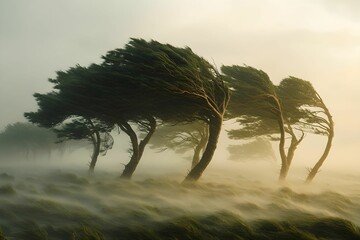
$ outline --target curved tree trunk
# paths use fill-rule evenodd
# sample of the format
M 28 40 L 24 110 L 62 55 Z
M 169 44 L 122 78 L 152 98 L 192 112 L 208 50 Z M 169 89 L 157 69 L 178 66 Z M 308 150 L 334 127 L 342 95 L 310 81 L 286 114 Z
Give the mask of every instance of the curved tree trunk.
M 122 178 L 130 179 L 132 176 L 137 167 L 140 160 L 143 154 L 145 147 L 149 141 L 155 131 L 156 127 L 156 122 L 155 118 L 151 117 L 147 118 L 148 122 L 149 120 L 148 126 L 148 132 L 144 139 L 139 142 L 141 143 L 138 143 L 138 139 L 136 134 L 130 125 L 126 122 L 121 123 L 120 128 L 129 135 L 132 144 L 133 152 L 132 156 L 128 164 L 126 165 L 121 177 Z
M 205 149 L 208 138 L 208 130 L 206 127 L 201 135 L 201 138 L 197 146 L 195 147 L 194 152 L 193 158 L 192 161 L 191 169 L 193 169 L 200 160 L 200 155 L 204 150 Z
M 282 163 L 280 171 L 279 180 L 281 182 L 285 181 L 287 172 L 288 170 L 287 162 L 287 158 L 284 147 L 285 147 L 285 135 L 284 122 L 282 117 L 280 117 L 278 121 L 278 123 L 280 131 L 280 136 L 279 151 Z
M 285 178 L 287 177 L 290 167 L 292 163 L 293 158 L 295 154 L 295 152 L 298 146 L 302 141 L 304 137 L 304 133 L 303 132 L 301 136 L 298 140 L 297 138 L 293 131 L 292 132 L 292 128 L 289 132 L 291 136 L 291 141 L 287 154 L 287 168 L 285 176 Z
M 122 174 L 121 177 L 122 178 L 130 179 L 138 164 L 139 160 L 139 150 L 138 139 L 136 134 L 130 125 L 126 122 L 121 122 L 123 123 L 119 124 L 120 127 L 130 138 L 132 146 L 132 155 L 130 160 L 128 164 L 126 164 Z
M 139 157 L 138 155 L 139 160 L 139 162 L 143 154 L 145 147 L 148 143 L 149 141 L 156 129 L 156 122 L 155 118 L 151 117 L 148 118 L 149 124 L 149 130 L 147 134 L 144 138 L 144 139 L 140 141 L 139 148 Z
M 94 131 L 96 132 L 91 136 L 91 138 L 93 145 L 93 152 L 91 157 L 91 161 L 89 165 L 89 173 L 92 174 L 93 174 L 96 164 L 100 151 L 100 145 L 101 141 L 99 132 L 98 131 Z
M 210 162 L 215 152 L 219 136 L 221 131 L 222 125 L 222 120 L 223 120 L 222 116 L 216 116 L 211 118 L 210 117 L 209 128 L 209 135 L 207 145 L 199 163 L 189 172 L 184 181 L 185 182 L 189 182 L 198 180 Z
M 326 107 L 324 107 L 325 113 L 328 119 L 329 123 L 329 133 L 327 142 L 326 146 L 322 155 L 318 161 L 310 171 L 306 179 L 306 183 L 310 183 L 316 175 L 318 172 L 320 168 L 326 159 L 329 153 L 331 148 L 334 135 L 334 123 L 332 119 L 332 117 L 329 111 Z
M 194 150 L 194 154 L 192 160 L 191 169 L 193 169 L 198 163 L 200 159 L 200 154 L 202 149 L 199 143 L 195 148 Z

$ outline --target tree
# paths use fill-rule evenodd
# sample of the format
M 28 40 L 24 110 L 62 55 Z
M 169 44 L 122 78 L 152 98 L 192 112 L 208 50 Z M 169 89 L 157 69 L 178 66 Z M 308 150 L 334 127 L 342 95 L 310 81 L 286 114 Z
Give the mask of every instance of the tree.
M 258 159 L 271 158 L 272 160 L 276 160 L 276 158 L 270 142 L 266 139 L 261 137 L 259 137 L 254 140 L 253 141 L 238 145 L 232 145 L 228 146 L 228 150 L 230 154 L 229 160 L 239 160 L 239 158 L 242 160 L 247 159 L 245 160 L 252 159 Z
M 168 149 L 174 150 L 177 153 L 182 154 L 186 152 L 191 149 L 193 150 L 193 155 L 192 160 L 191 169 L 194 168 L 199 161 L 201 155 L 205 149 L 208 138 L 208 131 L 207 124 L 197 121 L 198 122 L 191 123 L 172 125 L 162 125 L 158 127 L 156 132 L 149 143 L 151 148 L 155 149 L 156 147 L 162 151 Z
M 99 119 L 104 124 L 113 127 L 116 125 L 125 133 L 129 136 L 132 148 L 130 161 L 126 164 L 121 177 L 126 178 L 131 178 L 143 154 L 146 145 L 154 132 L 156 128 L 156 120 L 147 110 L 149 107 L 154 108 L 151 103 L 145 106 L 145 102 L 149 101 L 144 90 L 139 87 L 137 83 L 128 78 L 122 76 L 111 67 L 110 67 L 104 55 L 104 63 L 100 65 L 93 64 L 86 68 L 78 66 L 70 70 L 71 74 L 74 70 L 76 74 L 75 78 L 71 76 L 64 79 L 52 80 L 56 84 L 55 88 L 60 89 L 66 96 L 67 100 L 74 105 L 79 102 L 84 103 L 82 106 L 86 106 L 86 112 L 81 112 L 86 116 Z M 131 125 L 136 124 L 141 132 L 146 132 L 146 135 L 140 142 L 135 131 Z
M 114 142 L 112 137 L 109 132 L 112 131 L 108 127 L 100 122 L 93 122 L 97 120 L 78 118 L 73 118 L 70 122 L 63 123 L 59 127 L 55 127 L 54 130 L 56 132 L 60 142 L 68 140 L 81 140 L 86 139 L 92 143 L 93 147 L 93 152 L 91 156 L 91 160 L 89 164 L 89 173 L 92 174 L 95 168 L 99 154 L 104 155 L 106 154 L 108 150 L 112 148 Z
M 311 182 L 313 178 L 314 178 L 326 159 L 330 151 L 334 134 L 334 123 L 329 110 L 319 95 L 310 82 L 294 77 L 289 77 L 281 82 L 279 86 L 279 95 L 287 102 L 287 106 L 293 109 L 298 109 L 297 113 L 292 116 L 299 119 L 298 121 L 304 131 L 307 131 L 315 134 L 327 136 L 327 143 L 323 153 L 320 158 L 316 163 L 313 168 L 311 168 L 305 182 Z
M 210 162 L 215 151 L 224 115 L 229 99 L 229 92 L 227 87 L 221 76 L 214 67 L 202 58 L 193 53 L 190 48 L 180 48 L 174 47 L 168 44 L 162 44 L 156 41 L 147 41 L 140 39 L 133 39 L 122 49 L 118 49 L 111 51 L 104 57 L 105 61 L 104 64 L 112 73 L 118 79 L 125 80 L 135 85 L 136 90 L 141 92 L 137 96 L 145 97 L 147 101 L 135 101 L 134 110 L 141 108 L 146 112 L 153 116 L 166 122 L 192 122 L 200 119 L 209 125 L 209 136 L 206 148 L 199 162 L 188 174 L 185 181 L 190 181 L 197 180 Z
M 155 130 L 156 124 L 156 118 L 169 123 L 190 122 L 201 120 L 209 124 L 209 133 L 208 144 L 200 161 L 190 172 L 185 180 L 197 180 L 211 160 L 215 150 L 229 96 L 228 88 L 214 67 L 202 58 L 193 53 L 190 48 L 179 48 L 153 41 L 148 42 L 141 39 L 133 39 L 122 49 L 118 49 L 108 52 L 103 58 L 104 62 L 100 65 L 93 64 L 86 68 L 78 66 L 65 72 L 58 72 L 58 78 L 49 81 L 55 84 L 54 88 L 58 91 L 48 94 L 67 101 L 63 103 L 55 101 L 62 110 L 61 115 L 50 108 L 45 116 L 51 116 L 50 124 L 59 123 L 71 116 L 83 117 L 85 119 L 94 118 L 110 126 L 117 125 L 130 136 L 133 148 L 133 154 L 129 163 L 125 167 L 123 177 L 131 177 L 143 153 L 144 148 Z M 147 136 L 139 143 L 135 132 L 132 128 L 131 123 L 136 123 L 143 129 L 147 129 Z M 41 111 L 42 104 L 40 97 L 38 102 Z
M 155 131 L 157 123 L 154 117 L 148 117 L 147 120 L 137 121 L 140 131 L 145 132 L 145 137 L 139 142 L 137 135 L 129 123 L 125 121 L 119 122 L 119 126 L 130 138 L 132 146 L 132 155 L 130 160 L 128 164 L 126 164 L 123 172 L 121 176 L 122 178 L 126 178 L 130 179 L 135 171 L 137 166 L 138 165 L 143 154 L 146 146 Z
M 79 85 L 86 83 L 86 79 L 92 76 L 95 66 L 92 66 L 88 69 L 77 66 L 70 69 L 66 72 L 58 71 L 56 79 L 49 79 L 49 81 L 55 84 L 54 89 L 57 90 L 46 94 L 34 94 L 39 107 L 38 112 L 29 112 L 24 114 L 27 119 L 31 122 L 46 128 L 54 129 L 61 141 L 73 139 L 76 140 L 85 139 L 90 140 L 93 144 L 93 152 L 89 166 L 89 172 L 93 173 L 99 153 L 105 154 L 107 150 L 111 148 L 113 143 L 112 138 L 109 133 L 113 128 L 113 124 L 97 120 L 93 108 L 89 105 L 91 96 L 84 94 L 71 86 L 75 85 Z
M 243 129 L 231 130 L 229 134 L 230 138 L 238 138 L 237 136 L 243 137 L 245 132 L 249 137 L 253 137 L 255 131 L 260 132 L 264 135 L 271 135 L 275 133 L 280 133 L 279 150 L 282 164 L 281 165 L 279 180 L 281 181 L 285 180 L 288 169 L 287 162 L 287 157 L 285 151 L 285 134 L 284 119 L 281 104 L 277 94 L 276 89 L 266 73 L 260 70 L 247 66 L 240 66 L 235 65 L 231 66 L 222 66 L 221 70 L 232 91 L 232 97 L 229 104 L 228 113 L 230 117 L 237 118 L 237 120 L 243 127 Z
M 22 158 L 24 157 L 28 160 L 37 160 L 41 155 L 45 155 L 49 161 L 51 157 L 51 152 L 54 150 L 63 151 L 66 145 L 62 144 L 55 145 L 56 139 L 56 134 L 49 130 L 45 128 L 41 128 L 34 125 L 33 124 L 17 122 L 17 123 L 7 125 L 4 131 L 0 133 L 0 144 L 1 154 L 8 157 L 13 157 L 17 155 Z

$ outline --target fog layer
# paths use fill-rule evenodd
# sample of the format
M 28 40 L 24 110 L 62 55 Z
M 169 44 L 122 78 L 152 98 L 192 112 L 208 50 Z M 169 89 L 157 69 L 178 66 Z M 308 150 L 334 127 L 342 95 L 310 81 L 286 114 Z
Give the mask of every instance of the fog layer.
M 347 236 L 360 237 L 360 233 L 356 225 L 360 225 L 360 184 L 355 175 L 329 171 L 321 175 L 313 186 L 304 185 L 301 174 L 303 169 L 295 169 L 293 174 L 299 174 L 299 178 L 295 178 L 286 185 L 277 184 L 275 175 L 277 167 L 272 162 L 234 163 L 230 168 L 210 168 L 203 177 L 200 182 L 194 185 L 180 185 L 184 173 L 178 170 L 164 171 L 156 176 L 139 172 L 133 181 L 119 180 L 119 171 L 99 169 L 93 177 L 89 178 L 84 168 L 70 168 L 56 164 L 31 164 L 32 166 L 22 163 L 23 168 L 9 166 L 0 168 L 0 225 L 5 237 L 19 239 L 25 236 L 40 235 L 47 239 L 68 239 L 72 236 L 92 235 L 97 234 L 107 239 L 170 239 L 177 236 L 181 239 L 193 238 L 208 239 L 208 234 L 212 234 L 214 239 L 221 239 L 232 234 L 250 239 L 262 239 L 261 234 L 273 240 L 275 230 L 261 229 L 261 226 L 276 226 L 278 234 L 298 234 L 298 239 L 316 239 L 321 236 L 328 240 L 337 235 L 339 230 L 344 234 L 337 239 L 351 239 Z M 245 228 L 249 232 L 245 235 L 241 235 Z

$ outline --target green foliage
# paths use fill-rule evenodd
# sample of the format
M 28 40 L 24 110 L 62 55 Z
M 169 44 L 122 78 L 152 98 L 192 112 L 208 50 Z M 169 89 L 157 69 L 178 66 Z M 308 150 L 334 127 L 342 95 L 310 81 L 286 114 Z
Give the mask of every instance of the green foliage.
M 198 121 L 193 123 L 188 124 L 166 125 L 162 125 L 158 127 L 156 132 L 152 138 L 151 137 L 150 146 L 152 148 L 157 148 L 161 150 L 171 149 L 178 153 L 185 153 L 191 149 L 195 149 L 201 142 L 205 137 L 205 143 L 207 140 L 207 125 L 203 122 Z
M 171 123 L 190 122 L 197 120 L 221 122 L 229 99 L 229 91 L 225 83 L 212 65 L 197 55 L 189 48 L 179 48 L 166 44 L 162 44 L 156 41 L 146 41 L 142 39 L 133 39 L 122 49 L 116 49 L 107 53 L 103 58 L 101 65 L 93 64 L 88 67 L 82 67 L 78 65 L 66 71 L 59 71 L 56 78 L 48 80 L 54 84 L 54 91 L 47 94 L 34 94 L 40 109 L 34 113 L 25 113 L 25 117 L 31 121 L 45 127 L 56 127 L 61 126 L 57 132 L 62 137 L 73 139 L 89 138 L 95 131 L 106 133 L 116 124 L 130 136 L 133 147 L 132 168 L 135 168 L 142 154 L 143 148 L 151 136 L 156 124 L 155 118 Z M 149 136 L 138 143 L 137 137 L 129 123 L 135 123 L 139 125 L 140 129 L 148 132 Z M 95 126 L 90 126 L 86 123 L 90 120 Z
M 232 145 L 228 146 L 228 150 L 230 154 L 230 160 L 244 160 L 263 159 L 270 158 L 274 160 L 276 159 L 275 154 L 269 141 L 263 138 L 256 138 L 256 140 L 242 144 L 238 145 Z
M 326 118 L 325 110 L 326 106 L 324 104 L 322 100 L 310 82 L 298 78 L 292 77 L 283 79 L 277 88 L 278 95 L 279 95 L 281 99 L 285 117 L 287 122 L 294 125 L 298 129 L 309 132 L 322 135 L 329 135 L 329 130 L 328 125 L 330 124 Z
M 275 89 L 273 84 L 266 73 L 260 70 L 247 66 L 240 66 L 234 65 L 232 66 L 222 66 L 221 69 L 224 75 L 225 80 L 229 85 L 232 91 L 231 98 L 228 109 L 228 113 L 231 118 L 247 115 L 264 118 L 277 119 L 281 111 Z
M 278 121 L 282 118 L 282 111 L 276 91 L 275 87 L 265 72 L 248 66 L 240 66 L 235 65 L 231 66 L 222 66 L 221 69 L 232 91 L 231 97 L 228 110 L 227 117 L 232 118 L 236 118 L 241 128 L 228 131 L 229 137 L 234 139 L 245 138 L 250 138 L 258 136 L 271 136 L 280 132 Z
M 216 148 L 216 144 L 221 127 L 222 120 L 229 100 L 229 90 L 225 83 L 214 67 L 202 58 L 193 53 L 190 48 L 180 48 L 174 47 L 168 44 L 162 44 L 156 41 L 146 41 L 142 39 L 132 39 L 123 49 L 118 49 L 111 51 L 105 56 L 103 65 L 113 76 L 115 82 L 111 86 L 116 88 L 117 84 L 125 82 L 127 87 L 131 86 L 129 93 L 133 111 L 125 112 L 134 115 L 149 115 L 166 122 L 176 123 L 181 122 L 191 122 L 199 120 L 209 123 L 209 140 L 212 144 L 208 144 L 200 161 L 202 164 L 197 168 L 192 169 L 188 175 L 187 180 L 192 179 L 198 179 L 205 168 L 210 161 Z M 141 98 L 135 100 L 134 96 Z M 136 95 L 131 93 L 136 90 Z
M 208 121 L 208 119 L 214 115 L 222 115 L 225 110 L 228 99 L 228 89 L 212 65 L 192 52 L 191 48 L 180 48 L 174 47 L 168 44 L 162 44 L 156 41 L 146 41 L 142 39 L 132 39 L 123 49 L 118 49 L 108 52 L 104 59 L 103 65 L 116 80 L 115 86 L 122 82 L 126 81 L 129 96 L 128 101 L 132 99 L 130 104 L 134 105 L 134 109 L 142 109 L 141 113 L 148 113 L 158 118 L 168 121 L 192 121 L 196 119 Z M 134 101 L 134 96 L 141 97 L 147 101 Z M 131 90 L 136 91 L 135 96 Z
M 113 127 L 98 121 L 96 119 L 92 121 L 90 120 L 86 120 L 83 118 L 74 118 L 69 122 L 64 123 L 57 127 L 53 129 L 56 132 L 60 142 L 68 140 L 81 140 L 86 139 L 91 142 L 95 141 L 95 144 L 98 140 L 100 143 L 100 154 L 105 155 L 108 150 L 111 149 L 114 143 L 113 138 L 109 133 Z M 100 138 L 98 139 L 95 137 L 98 132 Z
M 9 157 L 21 155 L 21 157 L 26 158 L 32 157 L 34 158 L 39 157 L 35 154 L 40 153 L 49 155 L 52 150 L 57 150 L 62 151 L 66 148 L 64 144 L 56 144 L 57 137 L 52 131 L 45 128 L 38 127 L 32 124 L 26 123 L 16 122 L 18 123 L 11 124 L 7 126 L 4 131 L 0 133 L 0 151 L 3 156 Z
M 262 119 L 261 117 L 257 117 L 248 115 L 239 117 L 236 121 L 239 123 L 239 128 L 228 131 L 228 135 L 230 139 L 248 139 L 256 137 L 265 137 L 271 140 L 280 140 L 277 136 L 279 133 L 279 126 L 278 122 L 274 119 Z

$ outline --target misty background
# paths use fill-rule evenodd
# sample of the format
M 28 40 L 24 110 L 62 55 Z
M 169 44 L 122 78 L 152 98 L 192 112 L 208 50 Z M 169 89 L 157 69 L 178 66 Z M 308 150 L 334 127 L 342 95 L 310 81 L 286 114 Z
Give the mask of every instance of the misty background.
M 100 57 L 110 50 L 123 47 L 130 37 L 152 39 L 179 47 L 190 46 L 193 51 L 216 65 L 245 64 L 264 70 L 276 85 L 286 76 L 294 76 L 311 82 L 329 108 L 335 123 L 335 136 L 332 150 L 322 169 L 338 168 L 355 170 L 359 154 L 359 141 L 360 129 L 358 123 L 359 114 L 356 109 L 360 99 L 358 92 L 360 88 L 360 15 L 360 2 L 356 0 L 337 1 L 333 0 L 258 0 L 254 1 L 238 0 L 198 0 L 170 1 L 162 0 L 114 1 L 78 0 L 74 1 L 16 0 L 10 1 L 0 0 L 0 132 L 6 125 L 19 121 L 25 121 L 22 113 L 38 109 L 32 93 L 45 93 L 51 91 L 52 86 L 46 79 L 54 77 L 57 70 L 65 70 L 77 64 L 85 66 L 100 62 Z M 310 166 L 319 158 L 326 141 L 325 137 L 315 137 L 309 134 L 298 150 L 294 163 Z M 121 167 L 117 159 L 122 159 L 124 164 L 128 159 L 128 140 L 115 141 L 114 149 L 99 160 L 99 166 L 109 163 L 111 158 Z M 229 141 L 223 132 L 213 161 L 210 166 L 221 166 L 228 155 L 227 148 Z M 142 172 L 153 163 L 149 159 L 155 156 L 159 163 L 171 163 L 173 153 L 151 154 L 140 163 L 138 171 Z M 181 161 L 184 169 L 189 168 L 189 161 Z M 231 123 L 225 123 L 225 128 L 232 128 Z M 81 157 L 88 162 L 88 154 Z

